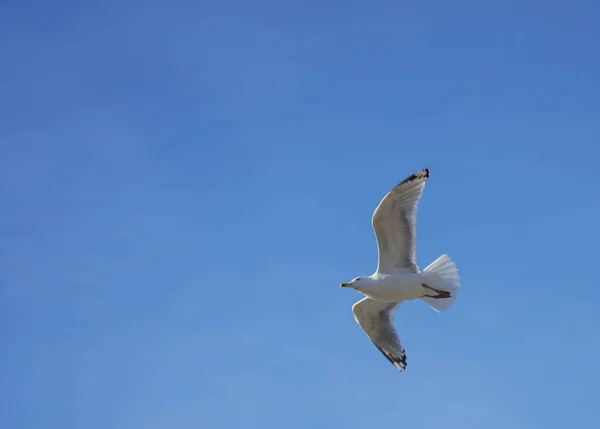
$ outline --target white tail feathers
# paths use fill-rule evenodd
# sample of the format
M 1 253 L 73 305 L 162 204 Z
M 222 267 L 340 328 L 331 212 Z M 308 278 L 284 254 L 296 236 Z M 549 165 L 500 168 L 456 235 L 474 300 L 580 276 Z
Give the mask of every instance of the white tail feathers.
M 443 312 L 452 306 L 458 295 L 461 287 L 459 279 L 458 271 L 454 263 L 449 256 L 444 254 L 437 259 L 424 269 L 423 273 L 427 274 L 428 286 L 440 290 L 451 293 L 449 298 L 438 298 L 438 299 L 426 297 L 421 298 L 431 307 L 438 312 Z

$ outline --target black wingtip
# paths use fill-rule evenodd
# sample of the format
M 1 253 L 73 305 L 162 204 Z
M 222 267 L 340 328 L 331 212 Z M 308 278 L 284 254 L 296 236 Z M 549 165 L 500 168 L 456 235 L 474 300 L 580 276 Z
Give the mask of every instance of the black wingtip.
M 428 179 L 430 175 L 429 168 L 425 168 L 413 174 L 402 181 L 401 184 L 402 184 L 413 181 L 417 179 L 421 179 L 423 178 Z
M 376 347 L 383 355 L 387 360 L 393 364 L 396 368 L 402 372 L 406 371 L 407 365 L 407 360 L 405 352 L 403 348 L 400 356 L 395 356 L 385 351 L 378 345 L 373 342 Z

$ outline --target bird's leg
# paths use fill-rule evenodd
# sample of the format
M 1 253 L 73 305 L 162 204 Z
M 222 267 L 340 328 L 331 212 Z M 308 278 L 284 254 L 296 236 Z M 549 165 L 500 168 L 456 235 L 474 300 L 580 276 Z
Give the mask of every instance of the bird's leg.
M 423 284 L 421 284 L 423 287 L 433 292 L 434 292 L 435 295 L 430 295 L 426 293 L 423 297 L 429 297 L 435 299 L 451 298 L 451 295 L 449 292 L 435 289 L 430 287 L 430 286 Z

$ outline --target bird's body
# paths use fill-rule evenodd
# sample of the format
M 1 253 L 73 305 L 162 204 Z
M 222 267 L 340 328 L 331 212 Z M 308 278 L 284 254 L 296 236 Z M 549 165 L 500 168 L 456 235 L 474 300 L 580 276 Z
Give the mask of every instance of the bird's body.
M 372 299 L 387 302 L 399 302 L 419 298 L 426 295 L 427 291 L 423 285 L 427 280 L 427 275 L 423 273 L 400 272 L 390 274 L 376 273 L 371 276 L 361 278 L 361 284 L 360 288 L 355 289 L 360 293 Z
M 401 371 L 406 370 L 406 354 L 394 329 L 392 321 L 394 312 L 402 302 L 417 299 L 421 299 L 438 312 L 444 311 L 452 305 L 458 294 L 460 287 L 458 272 L 452 260 L 446 255 L 441 256 L 422 271 L 416 265 L 416 218 L 417 206 L 429 175 L 429 169 L 424 169 L 412 175 L 400 183 L 383 198 L 373 214 L 372 223 L 378 246 L 378 270 L 370 276 L 358 277 L 348 283 L 341 283 L 341 287 L 350 287 L 366 297 L 355 304 L 352 309 L 356 320 L 382 354 Z

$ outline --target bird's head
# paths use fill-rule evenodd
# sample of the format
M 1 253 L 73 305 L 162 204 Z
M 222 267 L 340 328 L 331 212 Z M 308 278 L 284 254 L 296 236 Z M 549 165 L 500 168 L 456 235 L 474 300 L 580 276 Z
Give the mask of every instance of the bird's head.
M 341 282 L 340 287 L 346 288 L 350 288 L 356 290 L 360 290 L 362 286 L 364 286 L 368 284 L 370 279 L 369 277 L 357 277 L 347 283 L 342 283 Z

